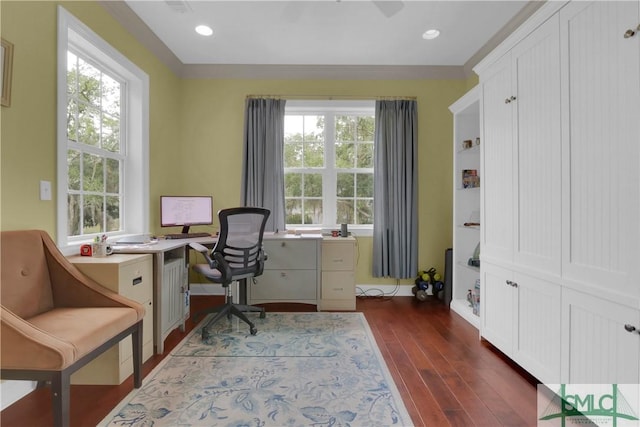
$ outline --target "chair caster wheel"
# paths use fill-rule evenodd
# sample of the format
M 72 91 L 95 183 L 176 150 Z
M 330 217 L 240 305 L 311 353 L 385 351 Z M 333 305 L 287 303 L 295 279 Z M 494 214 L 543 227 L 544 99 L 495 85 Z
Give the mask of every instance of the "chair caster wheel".
M 264 319 L 266 317 L 266 313 L 263 309 L 260 313 L 259 318 Z
M 257 333 L 257 329 L 255 327 L 251 327 L 250 330 L 250 334 L 252 335 L 256 335 Z
M 202 331 L 202 340 L 204 341 L 208 339 L 210 335 L 204 328 Z

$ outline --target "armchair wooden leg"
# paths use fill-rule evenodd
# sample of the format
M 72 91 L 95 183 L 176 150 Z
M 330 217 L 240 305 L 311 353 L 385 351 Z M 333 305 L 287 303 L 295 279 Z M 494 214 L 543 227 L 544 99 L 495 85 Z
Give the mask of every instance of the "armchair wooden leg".
M 134 388 L 140 388 L 142 383 L 142 371 L 143 333 L 143 323 L 141 319 L 138 323 L 135 329 L 132 334 L 133 366 L 133 376 Z
M 70 374 L 64 371 L 54 372 L 51 381 L 51 387 L 54 427 L 68 427 L 70 423 Z

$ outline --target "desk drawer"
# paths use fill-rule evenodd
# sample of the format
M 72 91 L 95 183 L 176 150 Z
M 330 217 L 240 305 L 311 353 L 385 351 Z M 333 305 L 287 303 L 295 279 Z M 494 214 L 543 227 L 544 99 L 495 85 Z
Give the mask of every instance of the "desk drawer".
M 355 281 L 355 275 L 353 271 L 322 271 L 322 279 L 321 296 L 322 300 L 345 299 L 355 299 L 355 289 L 354 285 Z
M 264 248 L 268 258 L 265 263 L 265 270 L 295 270 L 316 269 L 317 257 L 317 241 L 310 239 L 306 240 L 303 239 L 299 240 L 264 240 Z
M 255 285 L 250 279 L 249 294 L 251 300 L 295 301 L 302 300 L 317 300 L 317 285 L 316 270 L 265 270 L 262 276 L 257 277 Z
M 153 271 L 150 257 L 147 261 L 125 265 L 121 267 L 120 271 L 121 295 L 131 299 L 140 303 L 144 303 L 149 300 L 152 295 L 152 285 Z
M 354 246 L 352 242 L 340 243 L 334 241 L 330 242 L 323 242 L 322 247 L 322 270 L 347 270 L 349 271 L 354 270 Z

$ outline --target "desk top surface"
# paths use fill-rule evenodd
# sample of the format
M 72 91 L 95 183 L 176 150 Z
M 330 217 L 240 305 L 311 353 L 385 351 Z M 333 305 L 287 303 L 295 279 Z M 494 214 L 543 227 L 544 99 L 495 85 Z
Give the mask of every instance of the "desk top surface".
M 209 237 L 200 237 L 185 239 L 173 239 L 167 240 L 162 238 L 145 244 L 130 244 L 120 245 L 116 244 L 112 245 L 114 253 L 155 253 L 164 252 L 186 246 L 190 243 L 213 244 L 217 241 L 217 237 L 211 236 Z M 313 239 L 320 240 L 324 237 L 319 234 L 301 234 L 299 235 L 287 233 L 283 233 L 265 232 L 264 236 L 264 240 L 302 240 Z

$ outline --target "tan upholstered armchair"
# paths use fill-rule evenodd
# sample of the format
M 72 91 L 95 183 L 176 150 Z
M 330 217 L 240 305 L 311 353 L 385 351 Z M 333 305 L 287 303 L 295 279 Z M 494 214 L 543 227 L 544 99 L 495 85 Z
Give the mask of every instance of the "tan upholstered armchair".
M 70 382 L 71 374 L 124 338 L 131 335 L 133 340 L 134 387 L 138 388 L 141 384 L 143 306 L 125 298 L 101 286 L 83 274 L 64 257 L 46 232 L 37 230 L 21 231 L 4 231 L 0 233 L 1 340 L 0 347 L 1 379 L 51 381 L 54 426 L 69 426 Z

